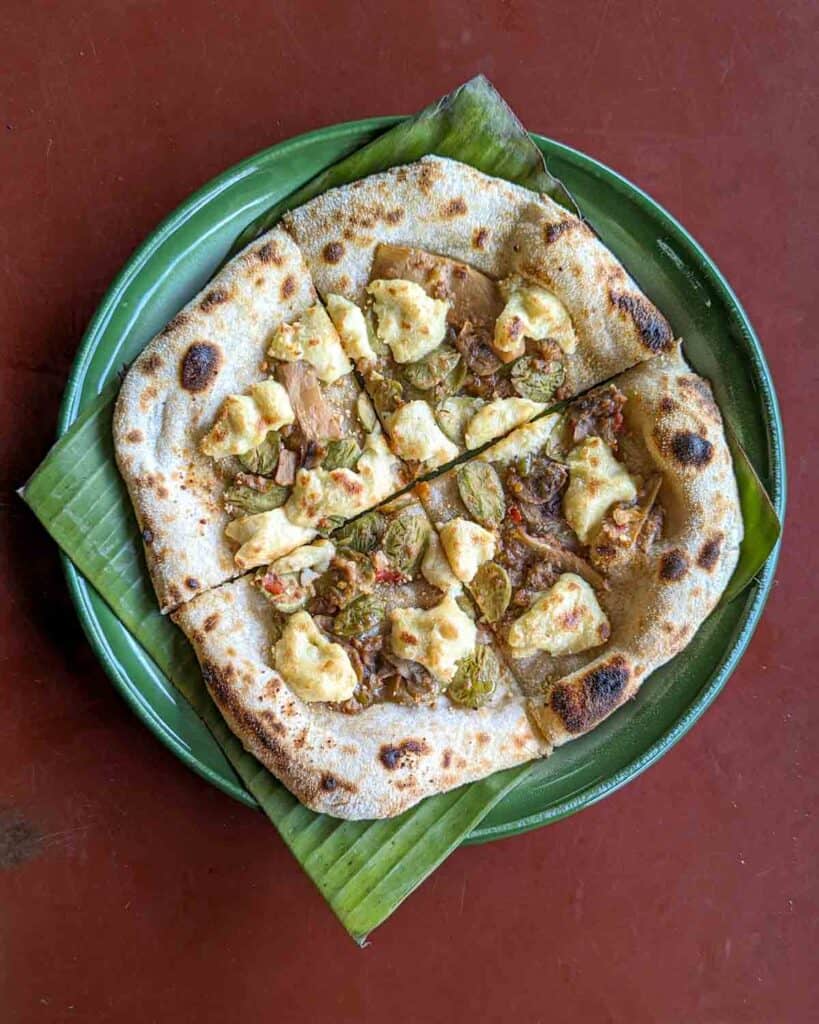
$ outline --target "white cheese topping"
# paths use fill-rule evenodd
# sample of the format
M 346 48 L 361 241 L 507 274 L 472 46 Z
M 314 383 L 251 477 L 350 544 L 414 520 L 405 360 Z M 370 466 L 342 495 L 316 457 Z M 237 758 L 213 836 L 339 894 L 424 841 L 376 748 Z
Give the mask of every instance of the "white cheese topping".
M 553 339 L 566 354 L 576 351 L 577 340 L 569 314 L 565 307 L 553 293 L 539 286 L 529 285 L 515 287 L 509 295 L 505 307 L 496 321 L 493 347 L 506 362 L 521 355 L 525 350 L 525 337 L 534 340 Z
M 474 449 L 500 436 L 530 420 L 539 413 L 546 409 L 546 405 L 522 398 L 505 398 L 492 401 L 482 407 L 469 421 L 464 431 L 465 443 L 469 449 Z
M 371 432 L 375 430 L 378 425 L 376 414 L 373 405 L 366 392 L 361 391 L 356 402 L 356 411 L 360 424 L 366 432 Z
M 401 463 L 390 450 L 379 430 L 368 435 L 366 444 L 355 470 L 341 468 L 328 471 L 322 468 L 298 470 L 292 493 L 285 506 L 287 515 L 291 521 L 302 527 L 314 526 L 327 516 L 352 517 L 385 499 L 402 486 Z
M 377 337 L 389 346 L 395 360 L 399 363 L 407 363 L 417 361 L 437 347 L 444 338 L 449 304 L 445 301 L 430 298 L 419 284 L 404 280 L 374 280 L 366 290 L 375 299 L 373 308 L 377 321 Z
M 461 593 L 462 589 L 461 583 L 454 574 L 444 553 L 441 542 L 437 533 L 433 531 L 430 535 L 421 565 L 421 573 L 430 584 L 445 592 Z
M 459 453 L 459 448 L 448 439 L 437 424 L 431 407 L 424 400 L 414 400 L 400 407 L 390 418 L 388 425 L 390 438 L 393 448 L 399 456 L 405 459 L 418 461 L 424 463 L 427 469 L 436 468 L 455 458 Z
M 531 606 L 511 626 L 508 633 L 508 643 L 514 658 L 527 657 L 539 651 L 545 651 L 552 655 L 560 655 L 577 653 L 604 643 L 610 637 L 610 625 L 591 586 L 579 576 L 571 573 L 561 575 L 552 587 L 537 598 Z
M 331 540 L 319 539 L 313 543 L 303 546 L 296 550 L 277 559 L 269 568 L 278 575 L 283 575 L 300 572 L 305 569 L 313 569 L 320 573 L 325 572 L 329 567 L 331 561 L 335 554 L 335 545 Z
M 268 350 L 270 356 L 286 362 L 291 362 L 303 359 L 313 366 L 319 379 L 328 384 L 351 372 L 352 366 L 346 355 L 337 331 L 323 306 L 317 303 L 308 309 L 293 323 L 283 324 L 276 330 Z
M 493 533 L 470 520 L 462 518 L 456 518 L 442 525 L 439 531 L 440 539 L 448 561 L 456 577 L 463 582 L 467 583 L 471 581 L 482 564 L 495 556 L 496 541 Z
M 226 537 L 241 545 L 233 557 L 238 568 L 247 569 L 269 563 L 315 538 L 316 531 L 291 522 L 282 507 L 261 513 L 237 519 L 228 524 L 225 530 Z
M 560 414 L 554 413 L 523 425 L 476 457 L 483 461 L 504 464 L 540 451 L 548 441 L 556 425 L 561 419 Z
M 459 607 L 452 594 L 448 594 L 438 605 L 426 611 L 414 608 L 397 608 L 390 613 L 392 650 L 398 656 L 420 663 L 442 682 L 448 683 L 454 675 L 459 660 L 473 651 L 476 642 L 477 630 L 473 620 Z
M 636 497 L 637 489 L 634 482 L 623 465 L 615 459 L 609 446 L 599 437 L 588 437 L 568 454 L 569 483 L 563 499 L 563 507 L 565 518 L 583 544 L 588 543 L 599 527 L 607 511 L 614 503 L 631 501 Z
M 352 360 L 376 360 L 376 354 L 370 345 L 366 323 L 362 310 L 354 303 L 339 295 L 329 294 L 326 298 L 327 309 L 340 338 L 345 353 Z
M 352 696 L 357 684 L 357 677 L 346 651 L 341 645 L 331 642 L 322 634 L 307 611 L 298 611 L 288 619 L 281 637 L 274 647 L 274 665 L 290 689 L 305 702 L 346 700 Z
M 248 395 L 229 395 L 223 402 L 213 427 L 202 439 L 199 446 L 203 453 L 214 458 L 243 454 L 260 445 L 270 431 L 292 423 L 295 417 L 286 390 L 275 380 L 269 379 L 250 386 Z

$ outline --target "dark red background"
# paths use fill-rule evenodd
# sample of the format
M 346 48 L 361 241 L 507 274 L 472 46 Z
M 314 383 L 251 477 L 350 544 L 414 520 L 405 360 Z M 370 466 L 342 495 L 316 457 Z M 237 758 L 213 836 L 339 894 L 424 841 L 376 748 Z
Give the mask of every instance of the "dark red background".
M 0 714 L 0 1018 L 8 1023 L 65 1021 L 410 1020 L 758 1022 L 817 1019 L 816 628 L 817 264 L 817 6 L 812 2 L 688 3 L 578 0 L 574 3 L 312 3 L 5 0 L 0 6 L 2 307 L 2 710 Z M 640 184 L 683 221 L 730 278 L 762 337 L 782 401 L 789 449 L 790 513 L 777 584 L 756 637 L 727 689 L 697 727 L 660 763 L 618 795 L 554 827 L 492 845 L 458 851 L 360 951 L 348 939 L 263 817 L 236 804 L 185 769 L 132 716 L 97 664 L 77 625 L 52 544 L 12 492 L 48 450 L 62 389 L 84 327 L 113 275 L 143 237 L 193 189 L 240 158 L 291 135 L 340 120 L 415 110 L 481 69 L 491 77 L 528 126 L 586 151 Z

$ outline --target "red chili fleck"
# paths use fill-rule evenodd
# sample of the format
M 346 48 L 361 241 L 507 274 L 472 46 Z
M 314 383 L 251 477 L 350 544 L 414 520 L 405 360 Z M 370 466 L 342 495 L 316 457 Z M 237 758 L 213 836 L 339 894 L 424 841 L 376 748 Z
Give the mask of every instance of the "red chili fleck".
M 376 582 L 382 582 L 397 583 L 403 581 L 404 578 L 402 573 L 394 569 L 388 568 L 384 569 L 378 569 L 375 576 Z
M 266 576 L 263 581 L 262 586 L 267 592 L 273 595 L 279 595 L 283 593 L 285 588 L 284 582 L 280 576 L 273 574 L 270 576 Z
M 508 514 L 510 519 L 517 524 L 521 524 L 523 521 L 523 517 L 521 512 L 517 506 L 510 506 Z

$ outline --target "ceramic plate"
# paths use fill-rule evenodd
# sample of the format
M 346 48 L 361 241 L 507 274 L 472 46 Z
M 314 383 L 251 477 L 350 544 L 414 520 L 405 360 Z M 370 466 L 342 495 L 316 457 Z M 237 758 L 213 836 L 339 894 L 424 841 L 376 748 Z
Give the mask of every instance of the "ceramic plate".
M 643 192 L 610 169 L 573 149 L 535 135 L 552 171 L 568 185 L 588 220 L 671 322 L 696 370 L 712 380 L 719 402 L 783 518 L 784 514 L 785 472 L 781 424 L 774 389 L 758 339 L 731 288 L 705 252 L 673 218 Z M 78 352 L 61 409 L 59 432 L 66 432 L 81 410 L 210 277 L 243 227 L 265 209 L 399 119 L 380 118 L 337 125 L 294 138 L 248 159 L 211 181 L 178 208 L 133 255 L 102 301 Z M 587 737 L 562 748 L 538 766 L 525 784 L 510 793 L 468 838 L 469 843 L 497 839 L 548 823 L 591 804 L 626 783 L 663 754 L 692 726 L 720 691 L 747 646 L 770 589 L 777 555 L 775 551 L 755 583 L 732 602 L 715 610 L 683 653 L 653 675 L 635 699 Z M 156 669 L 97 594 L 65 559 L 68 583 L 83 626 L 107 672 L 144 723 L 190 767 L 234 797 L 253 804 L 221 750 L 186 701 Z

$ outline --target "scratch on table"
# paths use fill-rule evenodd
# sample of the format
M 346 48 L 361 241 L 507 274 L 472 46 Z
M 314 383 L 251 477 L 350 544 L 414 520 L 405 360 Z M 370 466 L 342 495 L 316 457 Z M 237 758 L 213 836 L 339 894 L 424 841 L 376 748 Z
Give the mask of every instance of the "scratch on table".
M 467 880 L 465 876 L 462 885 L 461 894 L 460 898 L 459 915 L 463 915 L 464 910 L 465 900 L 467 885 Z

